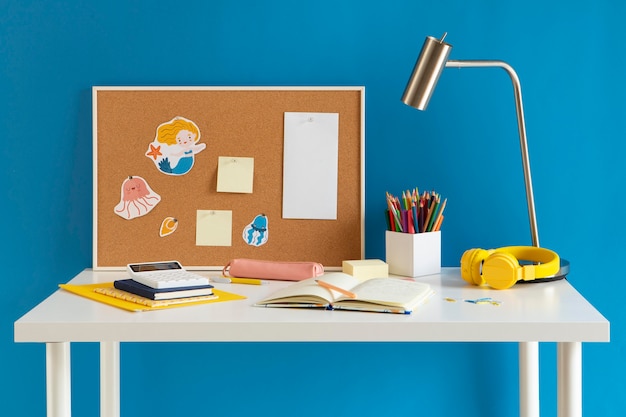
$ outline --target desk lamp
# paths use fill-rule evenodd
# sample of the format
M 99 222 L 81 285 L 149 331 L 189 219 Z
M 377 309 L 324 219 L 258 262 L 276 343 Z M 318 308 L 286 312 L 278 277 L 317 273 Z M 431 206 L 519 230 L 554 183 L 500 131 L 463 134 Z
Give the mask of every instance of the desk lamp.
M 513 84 L 514 91 L 523 168 L 526 190 L 526 195 L 532 242 L 533 246 L 539 247 L 539 242 L 534 202 L 525 126 L 520 81 L 514 69 L 507 63 L 495 60 L 448 60 L 448 56 L 453 46 L 443 41 L 447 35 L 445 34 L 439 39 L 428 36 L 425 41 L 406 88 L 402 97 L 402 102 L 419 110 L 425 110 L 439 78 L 444 67 L 501 67 L 509 74 Z
M 532 242 L 533 246 L 539 247 L 539 243 L 530 169 L 521 93 L 521 87 L 519 79 L 513 68 L 505 62 L 494 60 L 447 60 L 452 46 L 444 41 L 446 34 L 439 39 L 428 36 L 425 41 L 402 98 L 402 102 L 419 110 L 425 110 L 439 78 L 444 67 L 499 67 L 504 69 L 509 75 L 513 83 L 523 168 Z M 538 358 L 538 342 L 519 342 L 520 376 L 520 416 L 527 417 L 539 415 L 539 391 Z M 564 267 L 563 263 L 559 275 L 563 277 L 569 264 Z

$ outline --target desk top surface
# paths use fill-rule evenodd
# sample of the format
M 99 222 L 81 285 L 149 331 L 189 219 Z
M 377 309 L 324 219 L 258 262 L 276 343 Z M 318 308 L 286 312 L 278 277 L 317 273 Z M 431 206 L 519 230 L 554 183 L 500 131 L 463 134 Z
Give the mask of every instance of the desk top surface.
M 502 291 L 468 285 L 460 279 L 459 268 L 443 268 L 441 274 L 414 278 L 431 285 L 435 293 L 429 300 L 410 315 L 307 309 L 262 308 L 253 306 L 254 302 L 291 283 L 273 280 L 269 285 L 214 284 L 216 288 L 246 296 L 244 300 L 232 301 L 146 312 L 129 312 L 61 290 L 57 291 L 14 323 L 15 342 L 180 341 L 209 341 L 236 342 L 267 341 L 292 342 L 310 341 L 361 342 L 461 341 L 542 342 L 608 342 L 610 337 L 609 322 L 565 280 L 534 284 L 519 284 L 511 289 Z M 71 280 L 70 284 L 86 284 L 112 281 L 127 278 L 125 271 L 94 271 L 87 269 Z M 465 302 L 485 297 L 500 301 L 499 305 Z M 193 271 L 205 275 L 209 272 Z

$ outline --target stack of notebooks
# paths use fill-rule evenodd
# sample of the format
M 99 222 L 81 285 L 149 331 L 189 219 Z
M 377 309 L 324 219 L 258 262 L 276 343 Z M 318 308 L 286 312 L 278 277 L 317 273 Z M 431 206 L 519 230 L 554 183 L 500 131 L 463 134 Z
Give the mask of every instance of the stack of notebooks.
M 159 307 L 217 299 L 219 297 L 213 293 L 213 286 L 208 283 L 208 279 L 204 282 L 189 286 L 178 286 L 170 288 L 155 288 L 145 284 L 150 284 L 150 282 L 141 283 L 133 279 L 118 280 L 113 282 L 113 288 L 97 288 L 95 291 L 99 293 L 150 307 Z

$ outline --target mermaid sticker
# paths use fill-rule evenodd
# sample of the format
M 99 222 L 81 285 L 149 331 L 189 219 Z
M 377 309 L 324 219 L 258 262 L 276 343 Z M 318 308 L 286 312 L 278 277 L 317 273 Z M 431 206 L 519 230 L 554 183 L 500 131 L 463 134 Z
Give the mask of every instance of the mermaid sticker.
M 200 152 L 206 148 L 206 144 L 202 143 L 198 143 L 200 139 L 200 131 L 198 127 L 194 122 L 183 117 L 178 116 L 167 122 L 163 123 L 157 127 L 156 136 L 153 142 L 150 143 L 145 155 L 152 160 L 159 171 L 168 175 L 179 176 L 188 173 L 194 165 L 194 155 Z

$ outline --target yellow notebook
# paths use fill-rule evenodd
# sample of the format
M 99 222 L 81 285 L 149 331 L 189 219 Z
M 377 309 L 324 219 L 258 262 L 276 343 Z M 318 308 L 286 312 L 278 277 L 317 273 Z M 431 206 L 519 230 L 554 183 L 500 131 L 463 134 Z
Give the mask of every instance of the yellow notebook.
M 112 282 L 107 283 L 78 285 L 68 284 L 60 284 L 59 287 L 65 290 L 84 297 L 107 304 L 130 311 L 145 311 L 158 310 L 170 308 L 218 302 L 245 299 L 245 296 L 214 289 L 214 296 L 191 297 L 187 299 L 169 300 L 155 301 L 123 292 L 115 288 Z M 152 303 L 144 302 L 143 300 L 149 301 Z

